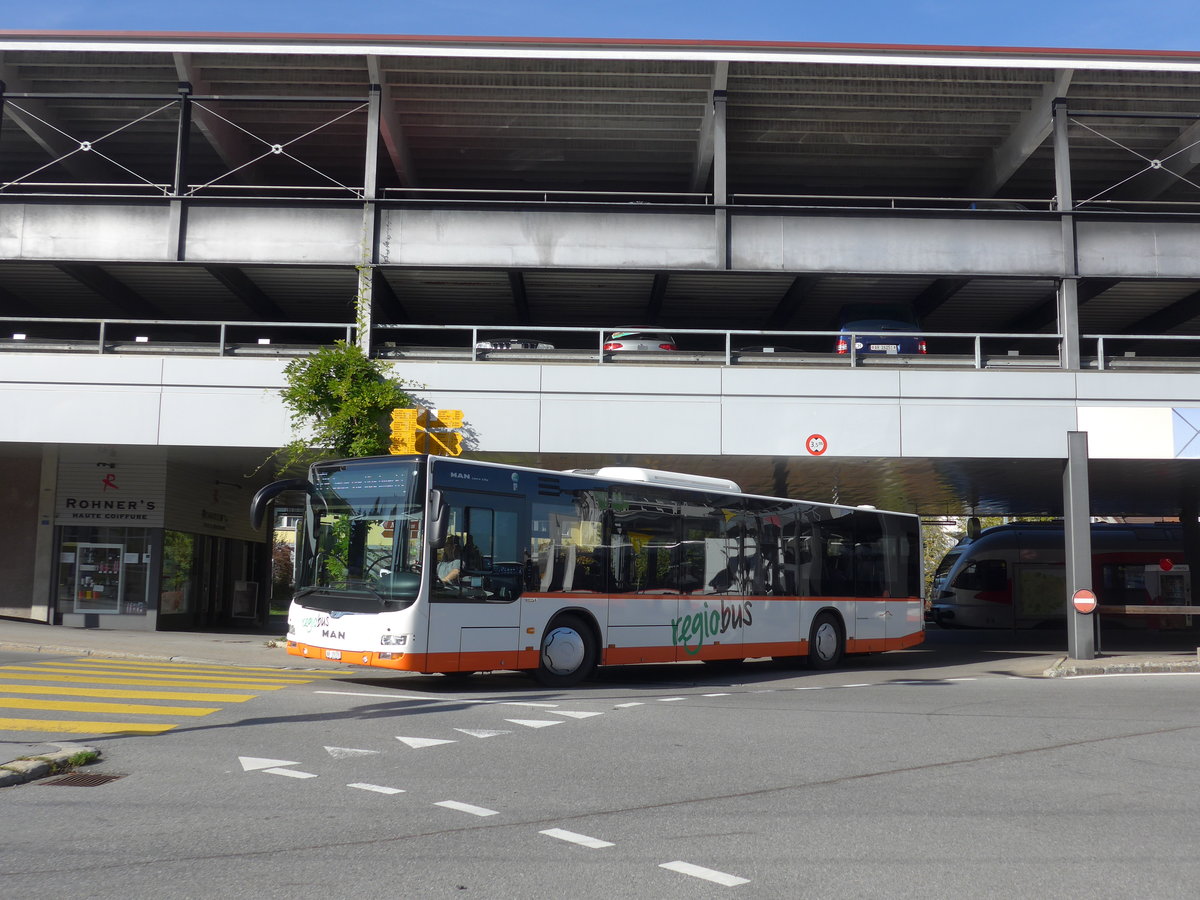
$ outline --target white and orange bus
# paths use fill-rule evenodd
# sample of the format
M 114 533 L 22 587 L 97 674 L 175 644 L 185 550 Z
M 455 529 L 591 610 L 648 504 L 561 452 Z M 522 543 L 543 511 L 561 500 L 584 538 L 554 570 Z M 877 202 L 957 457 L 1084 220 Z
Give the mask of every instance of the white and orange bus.
M 312 467 L 308 478 L 276 482 L 257 492 L 251 514 L 261 524 L 270 499 L 290 489 L 306 493 L 305 512 L 297 537 L 297 585 L 289 613 L 288 652 L 297 656 L 424 673 L 528 670 L 547 686 L 569 686 L 589 676 L 598 665 L 806 656 L 815 668 L 834 667 L 844 654 L 900 649 L 923 641 L 919 521 L 915 515 L 753 496 L 726 480 L 629 468 L 552 471 L 429 456 L 394 456 L 322 462 Z

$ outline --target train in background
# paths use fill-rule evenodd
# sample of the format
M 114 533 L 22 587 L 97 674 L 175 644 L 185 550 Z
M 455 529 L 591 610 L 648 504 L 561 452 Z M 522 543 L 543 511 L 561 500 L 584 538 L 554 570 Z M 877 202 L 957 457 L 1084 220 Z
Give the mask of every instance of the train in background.
M 1006 628 L 1030 628 L 1066 619 L 1065 533 L 1061 522 L 1024 522 L 994 526 L 959 541 L 941 560 L 932 582 L 930 618 L 942 627 Z M 1091 527 L 1093 589 L 1101 605 L 1192 605 L 1191 578 L 1184 551 L 1182 526 L 1172 523 L 1134 524 L 1093 523 Z M 1131 627 L 1170 628 L 1191 627 L 1191 615 L 1121 615 L 1122 624 Z

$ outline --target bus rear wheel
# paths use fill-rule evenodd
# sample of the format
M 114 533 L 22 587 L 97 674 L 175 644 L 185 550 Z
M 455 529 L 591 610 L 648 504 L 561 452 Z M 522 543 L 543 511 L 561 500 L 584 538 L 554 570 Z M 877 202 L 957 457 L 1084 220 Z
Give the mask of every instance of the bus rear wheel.
M 845 640 L 840 624 L 832 613 L 825 612 L 818 615 L 813 622 L 810 635 L 808 659 L 810 667 L 814 669 L 830 669 L 836 666 L 844 654 Z
M 588 677 L 595 668 L 597 660 L 597 644 L 592 631 L 579 616 L 565 615 L 554 620 L 547 628 L 543 635 L 540 648 L 539 663 L 535 676 L 541 684 L 551 687 L 566 687 L 574 685 Z

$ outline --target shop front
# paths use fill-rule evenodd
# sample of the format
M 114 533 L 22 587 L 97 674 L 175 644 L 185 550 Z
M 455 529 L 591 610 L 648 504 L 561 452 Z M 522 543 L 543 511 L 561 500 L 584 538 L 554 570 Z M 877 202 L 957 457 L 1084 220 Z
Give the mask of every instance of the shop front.
M 270 597 L 259 587 L 269 575 L 268 545 L 251 530 L 246 511 L 246 489 L 228 473 L 171 462 L 164 448 L 103 448 L 63 447 L 57 463 L 55 514 L 56 570 L 54 576 L 53 621 L 68 626 L 130 630 L 251 629 L 267 625 Z

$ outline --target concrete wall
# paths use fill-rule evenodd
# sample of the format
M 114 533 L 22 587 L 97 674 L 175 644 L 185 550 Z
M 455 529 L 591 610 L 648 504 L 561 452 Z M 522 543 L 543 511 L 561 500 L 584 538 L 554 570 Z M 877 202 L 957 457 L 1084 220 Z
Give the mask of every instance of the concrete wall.
M 808 437 L 821 435 L 827 457 L 1056 458 L 1064 455 L 1063 432 L 1084 427 L 1097 429 L 1096 455 L 1118 455 L 1105 448 L 1118 440 L 1126 458 L 1170 458 L 1174 453 L 1161 428 L 1120 437 L 1129 410 L 1156 411 L 1160 424 L 1176 408 L 1200 408 L 1200 375 L 1108 372 L 1061 372 L 761 369 L 678 366 L 620 366 L 405 362 L 396 375 L 426 387 L 416 391 L 430 406 L 463 409 L 479 449 L 502 452 L 773 455 L 806 455 Z M 29 442 L 250 448 L 279 446 L 291 438 L 288 416 L 278 396 L 284 363 L 275 360 L 9 355 L 0 358 L 0 420 L 6 423 L 3 439 Z

